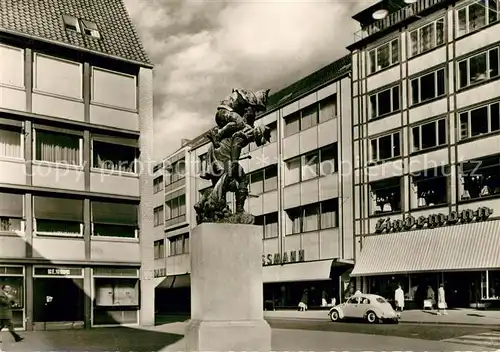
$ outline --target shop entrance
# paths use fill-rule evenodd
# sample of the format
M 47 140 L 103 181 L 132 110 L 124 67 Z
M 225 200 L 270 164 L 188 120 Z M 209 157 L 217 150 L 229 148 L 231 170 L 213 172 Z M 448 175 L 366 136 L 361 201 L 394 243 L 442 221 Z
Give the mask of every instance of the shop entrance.
M 450 308 L 460 308 L 469 307 L 471 303 L 474 303 L 481 300 L 481 272 L 447 272 L 442 275 L 444 275 L 444 285 L 446 300 Z
M 63 278 L 34 278 L 34 322 L 75 322 L 84 320 L 84 302 L 83 279 Z

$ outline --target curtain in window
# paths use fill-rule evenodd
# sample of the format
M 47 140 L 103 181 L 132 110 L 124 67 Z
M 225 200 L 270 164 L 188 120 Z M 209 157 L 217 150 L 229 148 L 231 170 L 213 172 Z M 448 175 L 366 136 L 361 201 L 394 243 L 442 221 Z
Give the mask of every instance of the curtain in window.
M 80 165 L 79 137 L 77 136 L 58 133 L 36 131 L 36 160 L 58 163 L 62 163 L 74 165 Z
M 488 15 L 489 13 L 488 19 L 489 23 L 493 23 L 497 21 L 498 19 L 498 0 L 489 0 L 488 3 L 489 10 L 488 11 Z
M 184 240 L 184 253 L 189 253 L 189 237 L 184 237 L 183 242 Z
M 416 31 L 411 32 L 410 37 L 411 47 L 410 45 L 411 54 L 409 55 L 413 56 L 417 55 L 419 53 L 418 34 L 418 30 L 414 30 Z
M 434 45 L 434 25 L 433 23 L 431 24 L 426 26 L 420 29 L 420 52 L 423 52 L 431 49 Z
M 391 64 L 390 59 L 390 44 L 386 44 L 377 49 L 377 70 L 379 70 L 389 66 Z
M 270 238 L 277 237 L 278 233 L 278 223 L 276 222 L 265 223 L 265 238 Z
M 303 232 L 318 230 L 318 219 L 319 207 L 317 206 L 310 206 L 305 209 L 304 216 L 304 221 L 303 228 L 304 226 Z
M 333 118 L 337 116 L 337 106 L 336 95 L 333 96 L 333 97 L 323 102 L 320 102 L 319 117 L 319 122 L 321 123 Z
M 436 45 L 440 45 L 444 43 L 445 38 L 444 25 L 444 19 L 439 19 L 436 23 Z
M 323 229 L 335 227 L 337 226 L 336 219 L 336 212 L 333 210 L 329 209 L 322 211 L 321 218 L 321 228 Z
M 93 144 L 93 167 L 108 170 L 126 172 L 135 172 L 135 166 L 136 148 L 114 144 L 94 141 Z
M 469 31 L 473 31 L 481 28 L 485 26 L 486 24 L 486 9 L 482 3 L 473 3 L 475 4 L 471 4 L 468 8 L 469 12 Z
M 20 132 L 6 129 L 0 129 L 0 156 L 5 157 L 18 158 L 22 158 L 21 151 L 21 136 Z
M 182 254 L 183 252 L 183 242 L 184 244 L 183 238 L 184 237 L 180 236 L 175 240 L 175 254 Z

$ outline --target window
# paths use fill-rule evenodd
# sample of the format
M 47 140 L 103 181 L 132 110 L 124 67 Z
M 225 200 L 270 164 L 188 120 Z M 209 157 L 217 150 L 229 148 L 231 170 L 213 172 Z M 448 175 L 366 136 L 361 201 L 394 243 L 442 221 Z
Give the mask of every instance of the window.
M 24 50 L 20 48 L 0 44 L 0 56 L 1 60 L 0 71 L 0 84 L 14 87 L 25 88 L 24 77 Z
M 163 206 L 159 206 L 154 209 L 154 226 L 159 226 L 164 224 L 164 208 Z
M 165 242 L 163 239 L 161 240 L 154 241 L 154 259 L 163 259 L 165 255 Z
M 445 95 L 445 72 L 444 68 L 438 70 L 421 76 L 417 78 L 411 80 L 411 87 L 412 105 L 427 101 L 431 99 L 439 97 Z
M 97 277 L 94 279 L 95 291 L 95 304 L 100 307 L 139 306 L 139 279 L 135 278 L 107 278 Z M 98 309 L 95 314 L 99 314 L 102 309 Z M 94 319 L 103 319 L 98 316 Z
M 460 113 L 459 115 L 460 119 L 460 136 L 461 140 L 493 132 L 500 130 L 500 103 L 497 102 L 492 104 L 476 108 L 472 110 Z
M 333 94 L 333 95 L 319 102 L 319 123 L 322 123 L 328 120 L 332 119 L 337 116 L 337 94 Z
M 489 287 L 488 288 L 488 296 L 482 298 L 496 299 L 500 299 L 500 270 L 488 270 L 487 272 L 488 278 L 487 282 Z
M 379 214 L 396 212 L 401 210 L 401 177 L 394 177 L 387 179 L 371 183 L 370 188 L 372 200 L 371 205 L 371 214 Z
M 301 117 L 300 128 L 301 130 L 305 130 L 312 127 L 317 125 L 318 123 L 318 108 L 316 104 L 307 107 L 301 110 Z
M 77 18 L 69 15 L 63 15 L 63 19 L 65 28 L 67 30 L 75 31 L 79 33 L 81 32 L 79 24 Z
M 33 204 L 35 223 L 35 231 L 37 235 L 52 235 L 75 236 L 83 236 L 83 199 L 77 199 L 58 197 L 33 196 Z
M 164 188 L 163 183 L 163 176 L 158 176 L 153 180 L 153 184 L 154 192 L 155 193 L 161 192 Z
M 274 122 L 268 125 L 268 126 L 270 129 L 270 139 L 269 143 L 272 143 L 277 142 L 277 122 Z
M 416 152 L 427 149 L 447 144 L 446 125 L 446 119 L 440 119 L 434 121 L 423 124 L 412 128 L 412 152 Z
M 255 218 L 255 224 L 258 225 L 263 226 L 263 238 L 265 239 L 274 238 L 278 237 L 278 212 L 274 212 L 276 213 L 272 213 L 264 215 L 259 216 Z
M 447 168 L 436 168 L 432 169 L 428 169 L 412 175 L 412 185 L 413 193 L 417 196 L 412 198 L 412 208 L 420 208 L 449 203 L 448 202 L 448 178 L 447 176 L 449 173 Z
M 319 155 L 318 151 L 316 151 L 303 156 L 301 172 L 301 181 L 305 181 L 319 176 L 319 168 L 320 164 Z
M 401 154 L 400 137 L 400 133 L 396 132 L 391 134 L 379 137 L 371 140 L 371 156 L 372 162 L 382 161 L 385 160 L 400 156 Z
M 398 111 L 400 108 L 400 89 L 399 85 L 377 93 L 370 96 L 371 113 L 371 117 L 374 118 L 386 115 Z
M 489 24 L 496 22 L 498 19 L 498 0 L 483 0 L 476 2 L 457 10 L 458 24 L 458 36 L 462 36 L 480 29 Z
M 500 155 L 496 155 L 474 160 L 470 160 L 462 163 L 460 169 L 462 187 L 461 188 L 461 200 L 475 199 L 487 196 L 500 194 Z
M 373 49 L 369 52 L 370 66 L 370 73 L 374 73 L 395 64 L 399 62 L 399 39 L 396 39 L 390 42 Z
M 206 174 L 207 170 L 207 157 L 208 157 L 207 153 L 206 153 L 199 156 L 199 174 L 202 175 Z
M 315 231 L 317 230 L 338 227 L 338 199 L 336 198 L 325 201 L 291 209 L 286 210 L 287 215 L 286 230 L 287 235 L 300 233 L 301 232 Z
M 339 217 L 338 202 L 338 198 L 334 198 L 336 199 L 331 199 L 320 203 L 321 214 L 320 215 L 320 228 L 322 229 L 333 228 L 338 227 Z
M 301 166 L 301 157 L 298 157 L 285 162 L 285 185 L 289 185 L 300 182 Z
M 137 238 L 138 220 L 138 205 L 132 203 L 114 202 L 92 201 L 91 203 L 93 236 L 115 237 L 128 238 Z
M 440 18 L 415 30 L 410 33 L 410 57 L 423 53 L 432 49 L 444 43 L 445 39 L 444 22 L 444 18 Z
M 91 21 L 81 19 L 83 20 L 81 20 L 83 31 L 83 33 L 86 35 L 91 36 L 95 38 L 101 38 L 100 33 L 98 27 L 96 23 Z
M 166 168 L 167 172 L 166 179 L 166 185 L 168 185 L 177 181 L 185 178 L 186 174 L 186 166 L 185 159 L 183 158 L 173 163 Z
M 166 209 L 165 216 L 166 220 L 168 220 L 183 216 L 186 214 L 186 207 L 185 194 L 184 194 L 173 198 L 172 198 L 166 201 Z
M 492 49 L 481 53 L 463 60 L 458 63 L 459 77 L 459 88 L 463 88 L 486 80 L 498 76 L 499 72 L 499 48 L 494 48 Z
M 296 234 L 300 233 L 302 229 L 302 210 L 301 206 L 296 208 L 286 210 L 287 217 L 286 220 L 286 227 L 285 225 L 286 233 L 287 235 Z
M 169 256 L 173 256 L 177 255 L 188 254 L 189 252 L 189 234 L 185 234 L 179 235 L 172 237 L 169 238 L 170 250 Z
M 20 129 L 15 127 L 7 126 L 0 126 L 0 157 L 14 158 L 19 159 L 24 159 L 23 151 L 23 135 Z
M 55 132 L 43 131 L 37 130 L 35 133 L 35 160 L 47 162 L 81 166 L 81 147 L 82 141 L 80 137 L 76 135 L 66 134 Z
M 42 92 L 81 100 L 83 97 L 83 65 L 80 63 L 66 60 L 55 57 L 51 57 L 34 52 L 33 81 L 33 88 L 34 92 Z
M 95 168 L 112 171 L 132 173 L 136 173 L 136 160 L 138 156 L 138 149 L 132 146 L 102 142 L 94 139 L 92 142 L 92 149 L 93 167 Z
M 23 222 L 24 218 L 24 208 L 23 203 L 24 195 L 19 193 L 12 193 L 0 192 L 0 232 L 6 232 L 25 231 Z
M 339 144 L 335 143 L 320 149 L 320 168 L 319 172 L 321 176 L 331 174 L 337 172 L 338 168 L 338 145 Z
M 291 115 L 285 117 L 284 136 L 287 137 L 297 133 L 300 131 L 300 111 L 297 112 Z
M 273 165 L 264 169 L 264 192 L 272 191 L 277 189 L 278 182 L 277 173 L 277 165 Z
M 91 81 L 91 102 L 94 104 L 99 104 L 110 107 L 116 107 L 125 109 L 136 112 L 137 107 L 137 77 L 133 75 L 101 68 L 93 66 L 91 73 L 92 74 Z

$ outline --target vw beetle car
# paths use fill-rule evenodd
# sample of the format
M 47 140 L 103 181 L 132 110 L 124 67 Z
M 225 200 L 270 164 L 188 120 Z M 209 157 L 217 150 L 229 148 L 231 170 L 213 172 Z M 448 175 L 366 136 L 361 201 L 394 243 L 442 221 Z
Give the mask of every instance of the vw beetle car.
M 330 319 L 334 322 L 345 319 L 363 319 L 367 322 L 372 324 L 382 321 L 398 323 L 400 316 L 384 298 L 380 296 L 372 294 L 358 294 L 351 297 L 344 303 L 332 307 L 329 312 Z

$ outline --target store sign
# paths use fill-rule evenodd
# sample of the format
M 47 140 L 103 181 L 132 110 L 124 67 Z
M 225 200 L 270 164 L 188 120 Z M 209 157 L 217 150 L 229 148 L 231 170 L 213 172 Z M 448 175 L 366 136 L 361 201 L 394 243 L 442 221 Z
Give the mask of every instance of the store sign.
M 168 276 L 166 274 L 166 268 L 162 268 L 158 269 L 155 269 L 154 272 L 154 276 L 155 278 L 160 277 L 164 277 Z
M 44 268 L 37 267 L 39 268 L 35 268 L 35 270 L 34 274 L 37 276 L 81 276 L 82 274 L 82 270 L 78 268 L 55 268 L 57 267 L 51 268 L 42 267 Z
M 389 218 L 383 219 L 379 219 L 375 227 L 375 233 L 408 231 L 414 228 L 420 229 L 426 226 L 429 228 L 434 228 L 461 223 L 461 224 L 473 222 L 483 221 L 489 218 L 493 213 L 493 209 L 486 207 L 481 207 L 476 210 L 469 209 L 463 210 L 459 212 L 453 211 L 447 215 L 441 213 L 437 214 L 432 214 L 428 216 L 420 216 L 416 218 L 412 216 L 407 216 L 403 221 L 402 219 L 392 220 Z
M 262 266 L 277 265 L 290 263 L 305 262 L 305 252 L 302 248 L 302 250 L 296 251 L 284 252 L 282 256 L 280 253 L 275 253 L 273 256 L 272 254 L 262 255 Z M 298 252 L 298 257 L 297 255 Z

